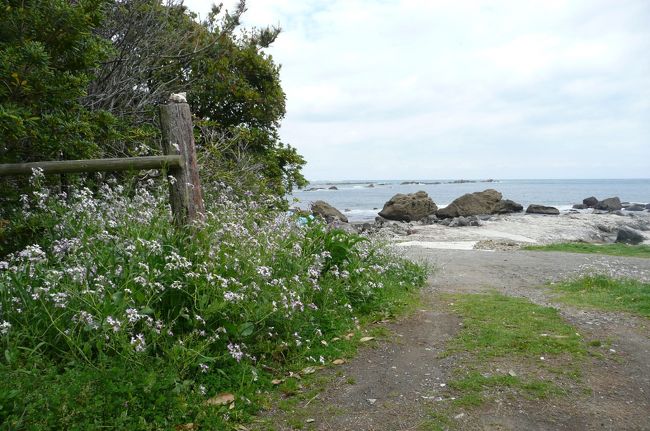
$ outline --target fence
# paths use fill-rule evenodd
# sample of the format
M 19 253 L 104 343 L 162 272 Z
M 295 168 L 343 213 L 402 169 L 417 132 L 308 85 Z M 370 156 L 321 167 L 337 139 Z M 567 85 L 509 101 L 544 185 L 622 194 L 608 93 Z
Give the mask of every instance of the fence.
M 0 164 L 0 176 L 32 175 L 33 169 L 41 169 L 44 174 L 77 173 L 89 172 L 161 169 L 169 169 L 170 201 L 174 219 L 177 224 L 183 226 L 203 217 L 204 211 L 202 194 L 198 170 L 191 112 L 187 103 L 170 101 L 169 103 L 160 106 L 160 118 L 164 156 L 57 161 L 50 161 L 10 164 Z

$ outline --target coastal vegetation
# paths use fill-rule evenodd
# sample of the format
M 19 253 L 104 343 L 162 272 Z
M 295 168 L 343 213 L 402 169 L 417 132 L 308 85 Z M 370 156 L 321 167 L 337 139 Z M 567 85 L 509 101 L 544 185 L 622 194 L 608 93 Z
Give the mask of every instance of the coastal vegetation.
M 373 239 L 326 227 L 322 222 L 274 210 L 277 198 L 241 199 L 225 185 L 208 188 L 207 217 L 201 225 L 182 231 L 174 227 L 165 195 L 153 180 L 130 187 L 106 183 L 95 194 L 88 188 L 74 188 L 65 198 L 38 186 L 38 176 L 31 181 L 35 190 L 23 202 L 23 224 L 36 220 L 41 228 L 40 241 L 6 257 L 0 264 L 0 349 L 4 352 L 0 366 L 0 421 L 2 429 L 89 429 L 109 426 L 118 429 L 167 429 L 190 423 L 214 429 L 227 429 L 256 411 L 265 393 L 275 386 L 287 387 L 293 380 L 348 354 L 358 338 L 359 325 L 370 316 L 389 317 L 425 279 L 425 269 L 393 255 Z
M 561 243 L 538 246 L 527 246 L 523 248 L 526 250 L 541 251 L 569 252 L 574 253 L 601 254 L 619 256 L 633 257 L 650 258 L 650 246 L 646 245 L 631 245 L 619 243 L 603 244 L 596 244 L 580 242 L 571 242 L 567 243 Z
M 277 130 L 285 113 L 285 94 L 280 84 L 279 66 L 266 51 L 281 31 L 276 27 L 242 28 L 240 19 L 246 10 L 245 1 L 240 1 L 228 12 L 218 5 L 202 20 L 179 1 L 131 0 L 82 0 L 71 2 L 56 0 L 5 0 L 2 6 L 2 24 L 0 31 L 0 163 L 154 155 L 161 151 L 157 104 L 165 102 L 170 93 L 186 92 L 194 116 L 195 136 L 205 179 L 225 181 L 239 193 L 252 192 L 282 196 L 294 187 L 307 184 L 300 171 L 305 162 L 293 147 L 281 141 Z M 4 207 L 14 204 L 29 186 L 25 180 L 2 178 L 0 182 L 0 201 Z M 49 182 L 62 188 L 79 180 L 78 176 L 48 178 Z M 21 242 L 23 231 L 10 234 L 15 247 L 29 243 L 28 238 Z
M 629 312 L 650 318 L 650 283 L 629 278 L 614 278 L 603 275 L 593 275 L 580 278 L 576 280 L 568 281 L 553 285 L 553 289 L 560 294 L 560 300 L 573 305 L 591 307 L 604 310 Z

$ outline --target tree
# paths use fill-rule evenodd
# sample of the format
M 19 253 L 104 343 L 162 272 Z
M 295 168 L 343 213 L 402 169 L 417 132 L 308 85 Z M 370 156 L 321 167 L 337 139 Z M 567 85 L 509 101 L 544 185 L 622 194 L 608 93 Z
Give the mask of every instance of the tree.
M 100 111 L 94 112 L 87 110 L 80 102 L 92 78 L 92 70 L 109 52 L 111 44 L 91 32 L 99 25 L 106 0 L 81 0 L 73 2 L 62 0 L 3 0 L 2 7 L 3 20 L 0 29 L 0 137 L 0 163 L 20 162 L 46 159 L 90 157 L 99 153 L 102 143 L 107 138 L 113 119 Z
M 245 1 L 240 1 L 232 12 L 224 11 L 222 6 L 215 6 L 205 22 L 199 23 L 197 17 L 176 0 L 170 0 L 163 5 L 154 0 L 117 0 L 108 8 L 105 24 L 96 32 L 112 42 L 115 54 L 100 65 L 84 102 L 91 110 L 103 109 L 139 128 L 138 138 L 148 137 L 150 146 L 156 148 L 156 114 L 152 107 L 164 101 L 170 92 L 185 91 L 198 124 L 197 137 L 204 164 L 204 176 L 229 180 L 232 184 L 247 189 L 254 188 L 282 195 L 294 186 L 307 183 L 299 171 L 305 162 L 295 149 L 282 143 L 277 130 L 285 113 L 285 95 L 280 84 L 279 67 L 263 50 L 272 44 L 280 32 L 279 28 L 241 30 L 241 16 L 246 12 Z M 133 153 L 137 145 L 124 138 L 110 151 L 116 155 Z

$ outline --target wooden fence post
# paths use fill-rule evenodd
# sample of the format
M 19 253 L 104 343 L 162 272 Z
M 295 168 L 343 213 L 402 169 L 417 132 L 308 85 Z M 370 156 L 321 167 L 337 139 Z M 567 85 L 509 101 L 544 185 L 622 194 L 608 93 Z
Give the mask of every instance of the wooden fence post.
M 164 105 L 160 105 L 160 117 L 163 142 L 163 150 L 166 155 L 181 155 L 180 167 L 170 167 L 170 201 L 174 219 L 177 224 L 182 226 L 190 224 L 194 221 L 203 219 L 205 213 L 199 176 L 192 121 L 189 105 L 184 102 L 176 102 L 170 97 L 170 102 Z

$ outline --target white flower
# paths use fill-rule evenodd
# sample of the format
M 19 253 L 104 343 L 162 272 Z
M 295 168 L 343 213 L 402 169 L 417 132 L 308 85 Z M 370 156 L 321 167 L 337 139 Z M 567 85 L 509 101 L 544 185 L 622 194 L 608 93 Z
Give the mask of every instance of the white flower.
M 3 320 L 0 324 L 0 334 L 4 335 L 8 334 L 9 331 L 12 326 L 9 322 Z
M 235 344 L 229 343 L 227 347 L 230 354 L 237 362 L 240 362 L 243 357 L 244 353 L 242 352 L 241 347 L 237 344 Z
M 146 343 L 144 337 L 144 335 L 140 333 L 141 334 L 137 334 L 134 338 L 132 335 L 130 343 L 134 348 L 136 352 L 143 352 L 146 348 Z

